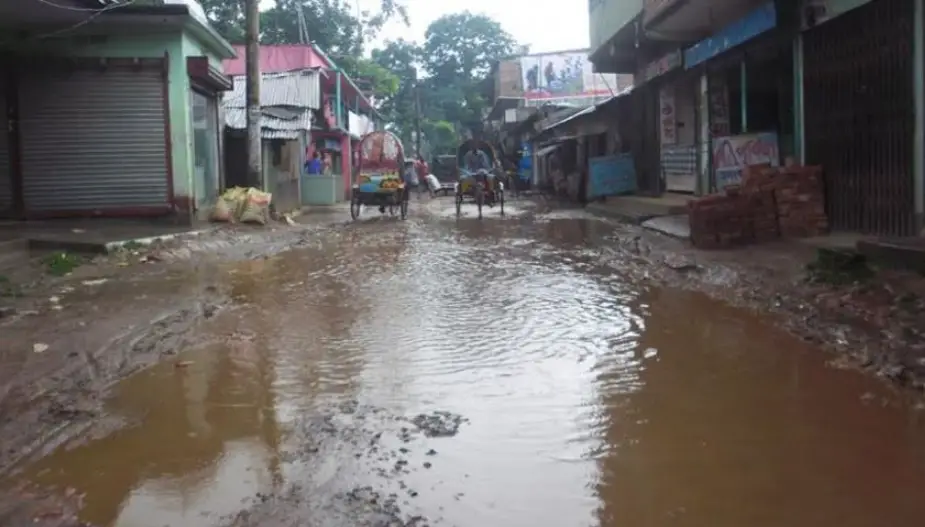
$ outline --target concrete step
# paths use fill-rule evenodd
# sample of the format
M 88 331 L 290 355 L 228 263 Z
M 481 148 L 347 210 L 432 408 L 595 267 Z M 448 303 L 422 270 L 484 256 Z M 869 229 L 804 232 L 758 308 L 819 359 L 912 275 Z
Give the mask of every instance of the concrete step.
M 604 216 L 617 218 L 631 223 L 640 224 L 652 218 L 664 216 L 687 215 L 687 202 L 694 197 L 674 194 L 666 194 L 660 197 L 630 196 L 609 197 L 605 202 L 595 202 L 587 205 L 587 210 Z

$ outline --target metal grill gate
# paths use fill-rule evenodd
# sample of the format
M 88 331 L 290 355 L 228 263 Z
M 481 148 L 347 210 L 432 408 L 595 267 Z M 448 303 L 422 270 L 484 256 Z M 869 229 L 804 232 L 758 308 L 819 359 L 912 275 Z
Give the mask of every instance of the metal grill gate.
M 823 167 L 826 183 L 827 212 L 834 229 L 885 235 L 913 235 L 915 230 L 913 175 L 914 96 L 912 78 L 913 1 L 875 0 L 805 32 L 804 38 L 804 86 L 806 159 L 808 164 L 818 164 Z

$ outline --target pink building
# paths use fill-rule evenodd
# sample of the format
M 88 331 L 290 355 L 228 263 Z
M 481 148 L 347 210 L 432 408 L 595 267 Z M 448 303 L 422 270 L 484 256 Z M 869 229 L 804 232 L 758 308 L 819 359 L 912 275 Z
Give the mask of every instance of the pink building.
M 298 44 L 294 45 L 265 45 L 260 47 L 261 73 L 276 73 L 309 69 L 320 69 L 322 73 L 320 86 L 324 103 L 323 122 L 316 122 L 313 126 L 311 144 L 308 154 L 316 150 L 330 153 L 344 180 L 345 198 L 351 187 L 353 151 L 348 117 L 350 113 L 372 115 L 376 110 L 355 84 L 334 62 L 315 46 Z M 225 60 L 223 64 L 225 73 L 230 76 L 244 75 L 246 71 L 245 52 L 244 46 L 235 46 L 237 58 Z

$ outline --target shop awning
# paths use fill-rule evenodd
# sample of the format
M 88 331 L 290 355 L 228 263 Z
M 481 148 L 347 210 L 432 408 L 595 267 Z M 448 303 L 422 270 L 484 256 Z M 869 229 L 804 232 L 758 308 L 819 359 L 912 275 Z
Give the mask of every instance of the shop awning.
M 571 136 L 558 139 L 554 142 L 546 145 L 537 150 L 536 153 L 537 156 L 543 156 L 548 154 L 563 146 L 567 141 L 576 139 L 578 136 Z
M 515 97 L 501 96 L 496 99 L 486 119 L 488 121 L 500 120 L 504 117 L 506 110 L 519 108 L 523 106 L 525 99 L 521 97 Z
M 552 152 L 562 146 L 562 143 L 556 143 L 558 144 L 551 145 L 543 148 L 537 151 L 536 154 L 537 157 L 541 157 L 546 155 Z
M 632 85 L 623 90 L 619 93 L 605 100 L 588 107 L 568 116 L 561 120 L 547 126 L 540 133 L 542 134 L 560 127 L 566 124 L 574 122 L 579 119 L 586 118 L 594 114 L 614 101 L 630 93 L 632 89 Z

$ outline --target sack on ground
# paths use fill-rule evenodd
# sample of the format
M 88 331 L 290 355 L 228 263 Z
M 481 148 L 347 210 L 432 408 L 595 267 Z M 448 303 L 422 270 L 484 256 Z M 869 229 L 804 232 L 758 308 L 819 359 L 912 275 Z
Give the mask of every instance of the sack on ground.
M 219 197 L 210 215 L 210 220 L 214 222 L 228 223 L 234 221 L 235 213 L 235 207 L 231 204 L 223 197 Z
M 269 221 L 269 206 L 272 198 L 271 194 L 250 188 L 247 192 L 240 218 L 241 223 L 250 223 L 264 225 Z

